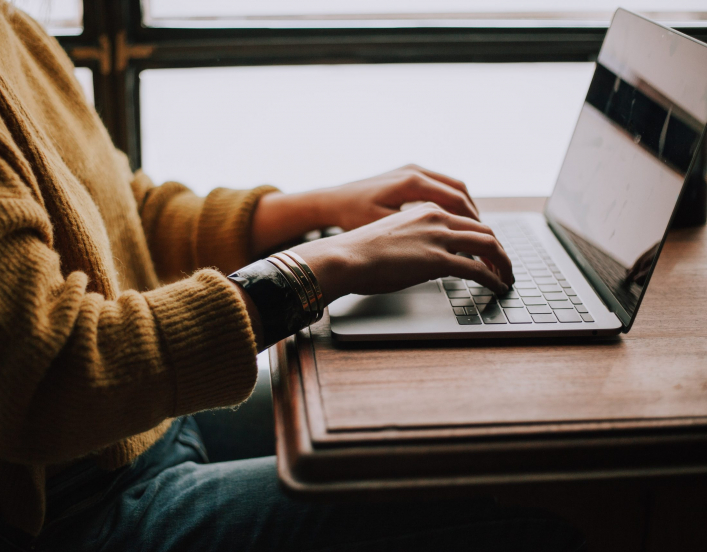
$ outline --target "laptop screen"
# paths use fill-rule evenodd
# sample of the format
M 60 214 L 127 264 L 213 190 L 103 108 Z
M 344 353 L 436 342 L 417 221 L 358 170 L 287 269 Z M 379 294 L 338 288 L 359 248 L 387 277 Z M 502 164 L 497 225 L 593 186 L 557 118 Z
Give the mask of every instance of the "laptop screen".
M 617 10 L 600 52 L 591 84 L 554 190 L 546 208 L 547 218 L 582 266 L 594 272 L 593 279 L 602 282 L 632 321 L 635 314 L 693 159 L 702 148 L 700 140 L 707 118 L 707 46 L 623 10 Z M 688 177 L 705 178 L 702 163 Z

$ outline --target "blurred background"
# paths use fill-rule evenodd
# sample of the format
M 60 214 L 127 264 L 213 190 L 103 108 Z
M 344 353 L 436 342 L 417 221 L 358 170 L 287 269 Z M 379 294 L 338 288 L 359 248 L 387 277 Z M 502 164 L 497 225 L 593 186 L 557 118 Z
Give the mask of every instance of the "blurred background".
M 95 100 L 119 147 L 128 151 L 134 166 L 141 166 L 157 181 L 180 180 L 202 195 L 217 186 L 249 187 L 268 182 L 290 192 L 343 183 L 414 162 L 463 179 L 476 196 L 545 196 L 550 194 L 594 67 L 592 63 L 617 2 L 613 0 L 352 0 L 318 0 L 200 0 L 114 0 L 110 2 L 71 0 L 14 0 L 58 36 L 79 66 L 76 73 L 90 99 Z M 700 36 L 707 21 L 702 1 L 625 0 L 620 4 Z

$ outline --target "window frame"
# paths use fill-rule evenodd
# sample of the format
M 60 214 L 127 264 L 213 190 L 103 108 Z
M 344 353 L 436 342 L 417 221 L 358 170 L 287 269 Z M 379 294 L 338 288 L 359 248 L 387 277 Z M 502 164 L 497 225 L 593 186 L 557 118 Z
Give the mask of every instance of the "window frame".
M 126 152 L 134 169 L 141 166 L 140 104 L 139 73 L 146 69 L 271 65 L 388 63 L 490 63 L 595 61 L 608 27 L 515 26 L 507 27 L 454 26 L 387 28 L 168 28 L 143 26 L 142 0 L 84 0 L 84 28 L 81 35 L 57 38 L 77 66 L 93 69 L 96 107 L 117 146 Z M 707 42 L 707 26 L 677 29 L 699 40 Z

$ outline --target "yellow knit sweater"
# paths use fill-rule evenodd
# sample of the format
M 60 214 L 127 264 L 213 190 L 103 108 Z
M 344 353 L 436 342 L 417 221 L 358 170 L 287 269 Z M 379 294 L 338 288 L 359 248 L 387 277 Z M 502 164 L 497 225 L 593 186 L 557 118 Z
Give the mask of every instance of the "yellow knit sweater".
M 195 270 L 206 266 L 231 271 L 247 263 L 251 215 L 260 196 L 275 189 L 266 186 L 249 191 L 218 189 L 201 199 L 176 182 L 155 187 L 144 174 L 131 174 L 125 156 L 116 150 L 94 110 L 88 105 L 74 77 L 72 64 L 56 41 L 27 16 L 0 0 L 0 516 L 3 521 L 36 536 L 44 520 L 46 475 L 69 461 L 91 455 L 100 466 L 110 470 L 133 461 L 163 434 L 174 417 L 209 408 L 237 404 L 249 396 L 257 376 L 255 343 L 244 305 L 230 282 L 215 269 Z

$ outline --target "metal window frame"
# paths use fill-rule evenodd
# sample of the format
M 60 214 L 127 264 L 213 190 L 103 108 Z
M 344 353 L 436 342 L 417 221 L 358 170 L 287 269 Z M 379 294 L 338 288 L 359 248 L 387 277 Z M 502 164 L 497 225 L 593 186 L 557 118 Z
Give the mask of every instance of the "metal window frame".
M 141 165 L 139 73 L 146 69 L 229 66 L 331 64 L 376 63 L 485 63 L 595 61 L 607 27 L 507 27 L 333 28 L 262 29 L 258 28 L 152 28 L 143 26 L 141 0 L 84 0 L 84 32 L 76 37 L 59 37 L 60 41 L 76 64 L 93 69 L 96 107 L 117 146 L 128 154 L 134 169 Z M 680 31 L 707 42 L 707 27 L 691 27 Z

